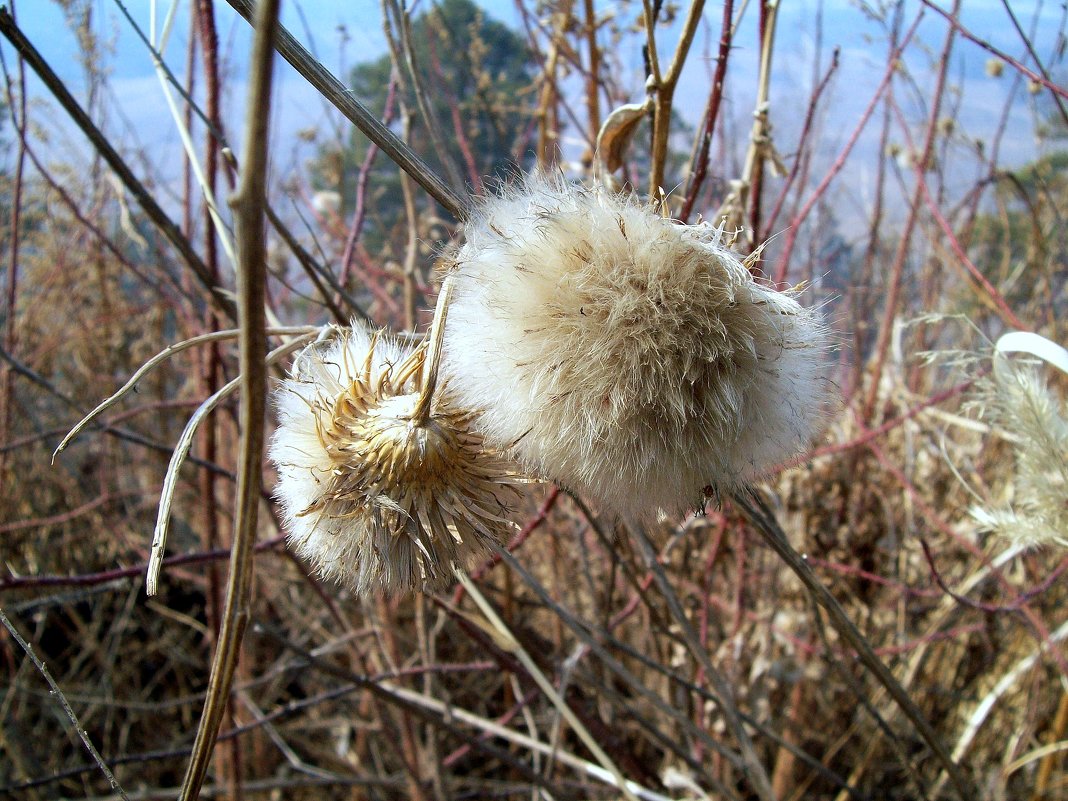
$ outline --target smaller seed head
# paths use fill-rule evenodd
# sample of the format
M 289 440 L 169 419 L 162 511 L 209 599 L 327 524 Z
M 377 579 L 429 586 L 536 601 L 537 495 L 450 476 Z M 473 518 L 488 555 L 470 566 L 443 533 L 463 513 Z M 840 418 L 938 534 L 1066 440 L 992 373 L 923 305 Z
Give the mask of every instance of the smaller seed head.
M 357 326 L 337 332 L 333 342 L 313 346 L 302 353 L 278 395 L 280 423 L 269 453 L 280 474 L 276 490 L 293 546 L 324 576 L 346 584 L 360 594 L 380 587 L 388 591 L 437 589 L 450 583 L 452 565 L 466 567 L 487 555 L 489 540 L 501 541 L 510 528 L 508 505 L 514 500 L 513 475 L 508 463 L 483 444 L 482 437 L 471 429 L 471 415 L 449 402 L 447 387 L 441 386 L 429 404 L 419 382 L 426 356 L 425 347 L 404 350 L 392 341 Z

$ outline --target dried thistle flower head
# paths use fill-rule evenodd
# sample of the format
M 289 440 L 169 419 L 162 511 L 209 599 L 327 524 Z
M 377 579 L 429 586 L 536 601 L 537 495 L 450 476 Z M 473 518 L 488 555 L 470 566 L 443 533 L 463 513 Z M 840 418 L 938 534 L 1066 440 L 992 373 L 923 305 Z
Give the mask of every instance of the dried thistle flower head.
M 443 367 L 464 405 L 481 409 L 479 426 L 494 446 L 513 446 L 526 467 L 628 514 L 647 515 L 694 506 L 710 493 L 756 477 L 806 446 L 824 416 L 828 383 L 820 376 L 829 336 L 818 313 L 801 306 L 794 298 L 755 282 L 739 257 L 721 245 L 722 230 L 676 224 L 634 199 L 531 177 L 521 186 L 486 201 L 466 230 L 466 243 L 456 252 L 451 274 L 455 287 Z
M 452 565 L 467 567 L 487 554 L 489 540 L 501 540 L 509 529 L 508 504 L 514 498 L 513 475 L 507 462 L 483 445 L 482 437 L 471 428 L 471 414 L 450 403 L 444 387 L 434 393 L 434 374 L 426 348 L 405 349 L 389 339 L 358 326 L 338 331 L 333 342 L 314 344 L 301 354 L 277 396 L 281 422 L 270 447 L 270 457 L 279 470 L 276 495 L 281 502 L 291 544 L 324 576 L 345 584 L 360 594 L 379 588 L 392 592 L 414 589 L 437 590 L 452 580 Z M 425 366 L 428 378 L 419 382 Z

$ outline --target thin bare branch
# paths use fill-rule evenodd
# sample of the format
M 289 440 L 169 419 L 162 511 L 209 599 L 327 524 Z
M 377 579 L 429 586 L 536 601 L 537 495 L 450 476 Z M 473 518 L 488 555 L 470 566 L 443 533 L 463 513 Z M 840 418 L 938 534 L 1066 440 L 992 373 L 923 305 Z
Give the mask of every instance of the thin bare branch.
M 142 183 L 138 180 L 122 158 L 66 88 L 62 81 L 24 35 L 6 8 L 0 8 L 0 31 L 22 56 L 120 179 L 158 229 L 172 244 L 211 296 L 218 307 L 231 319 L 236 319 L 236 309 L 233 302 L 216 284 L 211 272 L 178 227 L 163 210 Z
M 197 801 L 226 706 L 250 609 L 253 546 L 255 542 L 260 494 L 266 399 L 266 247 L 264 233 L 267 180 L 267 160 L 274 48 L 280 0 L 261 0 L 257 7 L 247 100 L 244 154 L 238 188 L 230 203 L 234 209 L 237 255 L 241 404 L 241 437 L 232 552 L 222 624 L 219 631 L 206 700 L 182 790 L 182 801 Z
M 110 785 L 119 795 L 123 801 L 129 801 L 129 798 L 100 754 L 90 739 L 88 733 L 80 722 L 59 686 L 52 677 L 43 661 L 37 656 L 32 647 L 22 636 L 10 621 L 1 607 L 0 609 L 0 620 L 11 635 L 31 660 L 37 669 L 49 685 L 52 696 L 58 700 L 76 732 L 95 762 L 107 779 Z

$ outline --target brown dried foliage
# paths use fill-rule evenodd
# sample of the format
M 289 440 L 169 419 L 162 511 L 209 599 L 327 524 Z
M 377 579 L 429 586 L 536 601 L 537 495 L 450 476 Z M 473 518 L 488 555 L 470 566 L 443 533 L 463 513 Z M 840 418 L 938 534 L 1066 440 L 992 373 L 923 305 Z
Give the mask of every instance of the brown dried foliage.
M 880 140 L 928 143 L 929 163 L 904 170 L 882 150 L 873 161 L 878 201 L 837 273 L 809 292 L 814 303 L 837 293 L 836 324 L 851 343 L 841 360 L 842 406 L 814 452 L 770 481 L 772 503 L 785 530 L 934 727 L 983 798 L 1066 798 L 1064 677 L 1065 554 L 1049 548 L 1002 559 L 1007 545 L 982 533 L 968 507 L 1011 494 L 1010 448 L 960 408 L 981 362 L 960 370 L 909 356 L 930 349 L 983 349 L 944 318 L 905 328 L 898 324 L 929 311 L 965 313 L 988 338 L 1005 330 L 1007 313 L 1055 341 L 1064 338 L 1064 175 L 1015 173 L 997 160 L 999 128 L 979 154 L 933 116 L 912 120 L 891 91 L 874 98 L 869 123 Z M 168 244 L 116 191 L 90 153 L 57 165 L 42 157 L 43 98 L 22 106 L 18 56 L 5 45 L 10 139 L 21 169 L 3 179 L 3 380 L 0 384 L 0 605 L 42 658 L 130 798 L 175 798 L 202 708 L 221 601 L 213 589 L 225 573 L 234 495 L 236 400 L 211 417 L 215 446 L 185 467 L 160 596 L 147 600 L 141 588 L 157 494 L 171 447 L 206 383 L 209 355 L 186 351 L 143 381 L 137 394 L 50 466 L 51 449 L 80 416 L 166 344 L 203 333 L 209 296 Z M 204 797 L 381 799 L 528 798 L 539 784 L 556 798 L 617 798 L 619 793 L 580 767 L 594 759 L 463 592 L 364 599 L 320 581 L 282 545 L 277 517 L 265 498 L 257 546 L 249 632 Z M 510 629 L 622 773 L 644 789 L 675 798 L 756 798 L 708 681 L 627 528 L 555 487 L 530 489 L 515 521 L 523 528 L 509 546 L 528 576 L 496 558 L 473 574 Z M 728 680 L 775 798 L 954 798 L 956 792 L 913 728 L 841 640 L 809 595 L 729 502 L 703 516 L 664 521 L 650 532 L 667 575 L 712 664 Z M 279 316 L 327 322 L 329 303 L 401 330 L 415 300 L 429 307 L 431 264 L 419 237 L 452 231 L 421 196 L 410 251 L 369 256 L 335 213 L 320 210 L 297 255 L 272 234 L 270 305 Z M 537 52 L 545 57 L 527 144 L 557 142 L 571 116 L 592 149 L 595 121 L 626 100 L 619 53 L 638 17 L 671 14 L 666 5 L 628 6 L 612 18 L 590 4 L 554 3 L 551 23 L 525 4 L 520 13 Z M 0 795 L 19 798 L 112 797 L 112 792 L 23 652 L 0 636 Z M 832 117 L 834 86 L 813 82 L 812 112 L 800 142 L 779 145 L 793 171 L 788 183 L 764 173 L 744 212 L 768 234 L 792 225 L 788 248 L 768 248 L 769 271 L 798 281 L 823 275 L 834 232 L 812 222 L 832 214 L 836 190 L 849 193 L 851 142 L 827 160 L 819 137 L 857 122 Z M 930 71 L 916 70 L 908 7 L 891 6 L 883 20 L 888 83 L 934 92 L 959 50 L 979 52 L 982 36 L 942 17 Z M 727 196 L 743 154 L 718 87 L 708 99 L 711 148 L 694 147 L 704 181 L 682 189 L 672 208 L 717 209 Z M 644 188 L 648 159 L 632 145 L 622 176 Z M 120 149 L 151 186 L 151 157 L 125 141 Z M 214 517 L 202 513 L 204 470 L 216 476 Z M 223 347 L 217 365 L 227 380 L 235 374 L 236 351 Z M 204 241 L 201 215 L 187 213 L 186 238 Z M 967 167 L 981 177 L 970 187 L 945 180 Z M 1022 67 L 1046 80 L 1044 66 L 1006 63 L 1006 82 Z M 196 212 L 204 199 L 191 184 L 180 201 Z M 741 109 L 755 100 L 729 84 L 726 90 Z M 723 38 L 713 9 L 710 54 Z M 107 75 L 92 72 L 91 107 Z M 581 94 L 570 91 L 567 74 L 583 77 Z M 686 68 L 704 47 L 699 31 Z

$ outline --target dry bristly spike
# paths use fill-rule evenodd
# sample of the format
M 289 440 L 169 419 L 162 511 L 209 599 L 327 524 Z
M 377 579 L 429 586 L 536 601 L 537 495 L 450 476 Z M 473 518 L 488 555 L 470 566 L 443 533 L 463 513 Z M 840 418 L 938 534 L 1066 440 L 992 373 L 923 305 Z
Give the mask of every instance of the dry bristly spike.
M 280 499 L 291 544 L 326 578 L 342 583 L 361 595 L 378 588 L 391 592 L 440 589 L 453 579 L 453 566 L 468 567 L 488 554 L 488 540 L 502 541 L 513 527 L 508 517 L 515 494 L 513 469 L 472 428 L 472 413 L 451 402 L 448 385 L 435 386 L 434 346 L 405 347 L 386 336 L 355 324 L 349 329 L 336 329 L 333 337 L 308 347 L 298 358 L 277 396 L 281 422 L 269 450 L 280 477 L 274 494 Z

